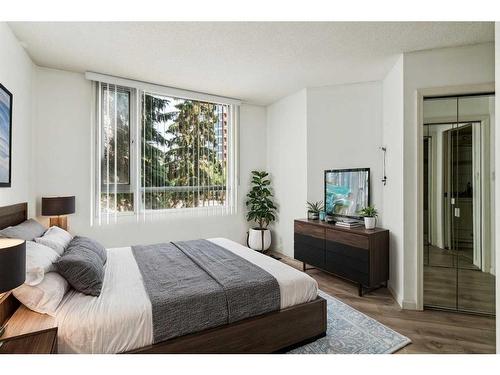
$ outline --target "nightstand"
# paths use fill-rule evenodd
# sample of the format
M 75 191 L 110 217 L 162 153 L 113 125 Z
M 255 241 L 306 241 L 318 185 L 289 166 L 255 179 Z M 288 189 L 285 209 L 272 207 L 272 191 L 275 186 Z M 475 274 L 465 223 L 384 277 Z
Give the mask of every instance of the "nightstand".
M 0 338 L 0 354 L 57 354 L 57 328 L 54 317 L 34 312 L 21 305 L 8 320 L 4 334 Z

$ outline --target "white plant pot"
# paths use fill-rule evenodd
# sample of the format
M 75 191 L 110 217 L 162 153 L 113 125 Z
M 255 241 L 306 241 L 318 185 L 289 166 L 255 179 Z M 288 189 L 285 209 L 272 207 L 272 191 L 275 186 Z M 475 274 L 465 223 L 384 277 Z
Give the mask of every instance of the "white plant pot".
M 376 218 L 374 217 L 364 217 L 365 228 L 368 229 L 374 229 L 376 225 Z
M 263 230 L 251 228 L 248 235 L 248 246 L 252 249 L 259 251 L 264 251 L 270 248 L 271 242 L 271 232 L 268 228 Z M 262 248 L 262 244 L 264 245 Z

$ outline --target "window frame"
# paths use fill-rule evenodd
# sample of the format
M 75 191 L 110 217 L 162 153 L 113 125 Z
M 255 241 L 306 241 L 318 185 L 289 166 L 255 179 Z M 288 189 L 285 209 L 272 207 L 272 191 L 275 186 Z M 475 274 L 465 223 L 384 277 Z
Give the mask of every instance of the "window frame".
M 94 168 L 92 175 L 94 190 L 92 194 L 94 212 L 91 219 L 92 226 L 96 219 L 98 224 L 109 223 L 109 218 L 128 217 L 132 216 L 141 217 L 150 217 L 156 214 L 168 215 L 173 214 L 177 215 L 184 214 L 190 215 L 194 212 L 197 214 L 211 212 L 217 216 L 231 215 L 237 212 L 237 194 L 239 182 L 238 171 L 238 150 L 237 129 L 239 121 L 239 108 L 237 104 L 220 101 L 211 101 L 196 97 L 178 95 L 167 90 L 155 91 L 112 83 L 94 81 L 93 95 L 97 95 L 94 101 L 93 118 L 96 123 L 93 127 L 93 148 Z M 227 105 L 227 150 L 222 153 L 227 152 L 226 199 L 224 205 L 177 208 L 149 209 L 144 208 L 143 200 L 145 188 L 141 186 L 141 146 L 142 116 L 141 99 L 144 94 L 156 95 L 174 98 Z M 118 193 L 130 192 L 133 197 L 133 210 L 108 213 L 102 212 L 101 201 L 101 195 L 107 185 L 101 182 L 101 155 L 104 145 L 102 141 L 102 131 L 99 119 L 102 115 L 101 100 L 102 90 L 107 84 L 130 92 L 129 115 L 129 143 L 130 163 L 129 184 L 116 184 Z

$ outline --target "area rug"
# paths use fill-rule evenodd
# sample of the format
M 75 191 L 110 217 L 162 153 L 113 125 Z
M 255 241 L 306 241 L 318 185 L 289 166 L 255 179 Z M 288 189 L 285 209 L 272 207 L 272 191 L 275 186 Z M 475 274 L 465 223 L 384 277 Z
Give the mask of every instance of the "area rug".
M 294 349 L 288 352 L 290 354 L 391 354 L 412 342 L 408 337 L 404 336 L 333 297 L 321 291 L 320 290 L 319 295 L 327 300 L 327 329 L 326 336 L 313 342 Z

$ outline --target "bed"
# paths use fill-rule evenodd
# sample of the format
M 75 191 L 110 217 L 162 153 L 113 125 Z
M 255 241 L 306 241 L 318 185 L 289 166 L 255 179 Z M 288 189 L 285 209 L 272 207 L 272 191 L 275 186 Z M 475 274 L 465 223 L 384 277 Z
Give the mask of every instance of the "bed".
M 88 296 L 72 290 L 67 293 L 57 310 L 55 318 L 58 328 L 59 353 L 268 353 L 285 351 L 289 348 L 314 340 L 326 333 L 326 301 L 317 295 L 317 283 L 311 277 L 276 260 L 251 250 L 228 239 L 215 238 L 205 241 L 211 246 L 221 248 L 263 270 L 275 279 L 279 287 L 279 310 L 257 315 L 161 341 L 155 340 L 151 302 L 134 251 L 131 247 L 113 248 L 107 250 L 108 259 L 102 291 L 99 297 Z M 0 207 L 0 229 L 10 225 L 14 225 L 26 219 L 27 204 Z

